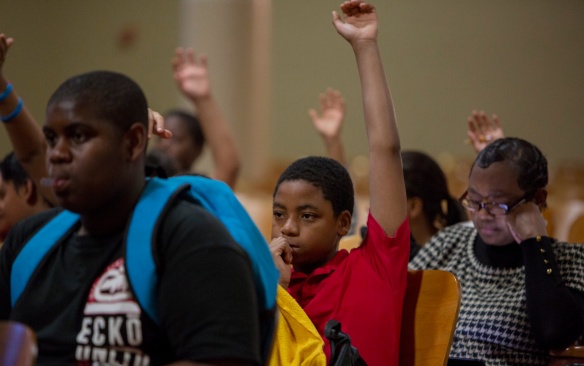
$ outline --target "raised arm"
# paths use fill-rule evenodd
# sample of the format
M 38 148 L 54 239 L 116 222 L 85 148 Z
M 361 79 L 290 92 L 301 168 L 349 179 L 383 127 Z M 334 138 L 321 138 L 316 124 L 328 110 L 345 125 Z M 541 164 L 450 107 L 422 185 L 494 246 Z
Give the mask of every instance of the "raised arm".
M 224 118 L 211 92 L 207 63 L 207 57 L 203 55 L 197 60 L 193 50 L 178 48 L 172 62 L 175 80 L 180 91 L 195 105 L 204 135 L 210 147 L 214 166 L 211 177 L 226 182 L 230 187 L 234 188 L 239 171 L 240 165 L 239 155 L 235 144 L 235 140 L 227 122 Z
M 320 114 L 314 109 L 309 109 L 309 116 L 311 117 L 312 123 L 324 142 L 328 157 L 334 159 L 341 164 L 346 167 L 347 163 L 345 152 L 341 137 L 341 133 L 345 112 L 345 102 L 338 90 L 328 88 L 325 93 L 321 93 L 319 97 L 320 105 Z
M 492 116 L 492 123 L 484 111 L 477 112 L 475 109 L 468 118 L 468 129 L 467 133 L 468 139 L 468 143 L 472 145 L 478 155 L 488 144 L 497 139 L 503 138 L 504 134 L 498 116 L 494 114 Z
M 389 236 L 394 235 L 397 229 L 407 215 L 405 187 L 400 152 L 400 144 L 393 104 L 384 71 L 377 42 L 377 15 L 374 6 L 359 0 L 345 1 L 341 6 L 345 19 L 341 20 L 340 15 L 333 11 L 333 22 L 337 32 L 351 44 L 356 58 L 361 84 L 365 123 L 368 139 L 370 165 L 369 170 L 370 212 Z
M 44 136 L 39 126 L 27 109 L 23 100 L 17 96 L 14 86 L 6 80 L 3 72 L 3 68 L 9 48 L 15 41 L 11 38 L 7 38 L 4 34 L 0 34 L 0 116 L 2 116 L 3 125 L 11 142 L 16 157 L 33 180 L 42 196 L 53 205 L 57 204 L 51 187 L 42 185 L 41 179 L 48 176 L 45 165 L 46 144 Z

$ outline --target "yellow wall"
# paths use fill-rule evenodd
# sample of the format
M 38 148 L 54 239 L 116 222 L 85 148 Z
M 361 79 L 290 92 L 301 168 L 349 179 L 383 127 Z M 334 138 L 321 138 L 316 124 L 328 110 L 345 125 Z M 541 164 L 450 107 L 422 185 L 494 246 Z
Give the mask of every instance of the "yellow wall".
M 136 0 L 120 1 L 109 0 L 97 1 L 56 0 L 48 2 L 42 1 L 25 0 L 21 1 L 4 1 L 0 6 L 0 31 L 16 39 L 10 50 L 4 71 L 7 78 L 13 82 L 15 88 L 40 124 L 43 122 L 46 102 L 56 87 L 68 77 L 84 72 L 100 69 L 115 70 L 126 74 L 135 79 L 143 88 L 150 103 L 161 111 L 176 104 L 178 97 L 172 78 L 170 60 L 176 46 L 178 37 L 178 5 L 176 1 L 140 1 Z M 119 47 L 119 36 L 127 28 L 136 30 L 138 36 L 134 44 L 128 48 Z M 0 153 L 5 154 L 11 149 L 5 133 L 0 129 Z
M 170 58 L 179 42 L 209 52 L 212 81 L 220 104 L 237 134 L 237 142 L 244 155 L 244 177 L 268 155 L 270 159 L 290 159 L 309 154 L 323 154 L 324 150 L 308 119 L 307 108 L 317 106 L 317 95 L 328 86 L 339 88 L 346 97 L 348 113 L 344 134 L 349 157 L 366 153 L 359 86 L 354 59 L 348 44 L 337 35 L 330 22 L 330 11 L 338 7 L 338 0 L 199 0 L 49 1 L 3 1 L 0 7 L 0 31 L 16 38 L 4 71 L 37 119 L 42 123 L 46 100 L 59 83 L 71 75 L 95 69 L 112 69 L 126 73 L 142 85 L 152 106 L 162 111 L 182 102 L 171 77 Z M 377 3 L 381 26 L 379 40 L 397 111 L 403 149 L 422 149 L 437 157 L 444 152 L 471 157 L 473 152 L 464 144 L 467 116 L 473 108 L 500 115 L 507 134 L 523 137 L 539 145 L 551 161 L 582 157 L 584 150 L 580 141 L 584 130 L 584 2 L 580 0 L 491 0 L 472 0 L 408 1 L 382 0 Z M 251 30 L 259 21 L 250 14 L 253 7 L 266 7 L 273 15 L 264 24 L 271 24 L 272 31 L 262 40 Z M 118 48 L 118 35 L 126 27 L 134 27 L 138 33 L 136 43 L 128 49 Z M 265 68 L 269 84 L 267 88 L 257 88 L 257 62 L 269 60 Z M 10 148 L 4 132 L 0 129 L 0 153 L 5 154 Z M 253 117 L 268 113 L 265 122 L 255 123 Z M 254 42 L 269 42 L 260 48 Z M 251 147 L 266 146 L 262 151 Z
M 487 1 L 478 0 L 400 1 L 382 0 L 377 5 L 381 26 L 379 38 L 387 74 L 395 101 L 403 149 L 422 149 L 436 156 L 443 152 L 473 156 L 472 150 L 463 144 L 466 137 L 466 118 L 474 108 L 500 115 L 506 135 L 523 137 L 537 144 L 551 161 L 584 156 L 581 140 L 584 132 L 584 2 L 577 0 L 549 1 L 545 0 Z M 317 105 L 316 96 L 329 85 L 340 89 L 347 99 L 348 118 L 344 134 L 350 156 L 366 152 L 359 87 L 354 59 L 348 45 L 336 33 L 330 22 L 330 11 L 337 6 L 338 1 L 297 0 L 293 1 L 275 1 L 274 28 L 274 110 L 273 152 L 284 154 L 297 150 L 300 143 L 309 144 L 300 151 L 304 153 L 323 153 L 322 145 L 312 130 L 305 110 Z

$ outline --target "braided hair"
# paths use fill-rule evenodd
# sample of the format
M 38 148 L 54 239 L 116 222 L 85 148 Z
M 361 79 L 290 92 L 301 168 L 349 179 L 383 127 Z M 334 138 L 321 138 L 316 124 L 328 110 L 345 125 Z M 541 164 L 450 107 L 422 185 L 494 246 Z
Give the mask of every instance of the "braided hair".
M 536 146 L 525 140 L 518 138 L 509 138 L 496 139 L 480 152 L 473 164 L 485 169 L 495 162 L 509 161 L 514 167 L 518 175 L 518 186 L 525 192 L 527 197 L 533 197 L 538 190 L 546 187 L 548 183 L 548 169 L 547 160 L 543 154 Z
M 401 154 L 405 184 L 406 188 L 406 194 L 408 198 L 417 197 L 421 199 L 423 204 L 423 213 L 429 225 L 440 229 L 460 222 L 466 220 L 466 215 L 456 199 L 451 196 L 448 189 L 447 180 L 444 173 L 436 161 L 426 154 L 418 151 L 403 151 Z

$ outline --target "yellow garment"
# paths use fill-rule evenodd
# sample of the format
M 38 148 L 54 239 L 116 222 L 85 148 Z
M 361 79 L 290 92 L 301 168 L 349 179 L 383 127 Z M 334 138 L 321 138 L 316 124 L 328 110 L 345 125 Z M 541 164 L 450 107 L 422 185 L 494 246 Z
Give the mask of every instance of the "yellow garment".
M 326 357 L 323 350 L 324 343 L 315 327 L 304 311 L 292 296 L 282 287 L 278 285 L 277 300 L 277 304 L 280 316 L 279 316 L 277 328 L 273 347 L 269 362 L 269 366 L 292 365 L 326 365 Z

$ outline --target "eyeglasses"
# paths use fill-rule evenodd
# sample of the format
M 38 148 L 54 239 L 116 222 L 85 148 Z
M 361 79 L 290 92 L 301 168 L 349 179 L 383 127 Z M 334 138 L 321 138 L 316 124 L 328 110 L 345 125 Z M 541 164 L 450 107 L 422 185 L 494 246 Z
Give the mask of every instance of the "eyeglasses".
M 459 201 L 466 210 L 470 212 L 477 212 L 481 209 L 485 209 L 489 214 L 496 216 L 501 216 L 506 215 L 512 210 L 527 201 L 527 194 L 517 201 L 511 204 L 501 204 L 493 202 L 476 201 L 470 200 L 467 196 L 469 191 L 465 191 L 463 195 L 460 197 Z

